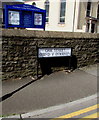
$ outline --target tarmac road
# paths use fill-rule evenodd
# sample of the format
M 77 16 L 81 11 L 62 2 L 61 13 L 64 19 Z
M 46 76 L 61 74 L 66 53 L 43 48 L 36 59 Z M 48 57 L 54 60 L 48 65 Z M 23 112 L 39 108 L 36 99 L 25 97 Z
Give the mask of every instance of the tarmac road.
M 39 120 L 43 119 L 41 120 L 65 120 L 65 118 L 69 118 L 69 120 L 71 119 L 72 120 L 72 118 L 78 118 L 75 120 L 85 120 L 82 118 L 88 118 L 93 119 L 99 117 L 99 114 L 97 114 L 99 106 L 98 102 L 97 101 L 97 94 L 84 98 L 80 99 L 72 102 L 59 105 L 50 107 L 44 109 L 38 110 L 24 114 L 21 114 L 21 119 L 22 117 L 22 120 L 34 120 L 36 119 Z M 20 117 L 20 115 L 15 115 L 17 116 L 10 116 L 6 118 L 8 119 L 7 120 L 17 120 L 21 120 Z M 7 119 L 4 119 L 1 120 L 6 120 Z M 56 119 L 57 118 L 59 119 Z
M 94 114 L 98 112 L 99 104 L 97 102 L 97 95 L 92 95 L 92 96 L 84 98 L 68 103 L 57 106 L 50 107 L 46 109 L 43 109 L 43 110 L 31 113 L 25 114 L 22 115 L 22 118 L 51 118 L 48 120 L 57 120 L 53 118 L 83 118 L 87 116 L 87 117 Z M 92 116 L 95 117 L 99 117 L 99 116 Z
M 16 93 L 11 96 L 7 99 L 5 99 L 2 103 L 2 114 L 5 115 L 20 114 L 30 112 L 36 110 L 47 108 L 51 106 L 53 106 L 66 103 L 80 99 L 97 93 L 97 76 L 90 74 L 81 70 L 75 70 L 74 72 L 67 74 L 65 74 L 67 73 L 62 71 L 54 73 L 30 84 Z M 14 80 L 13 83 L 9 82 L 4 82 L 3 85 L 3 94 L 8 93 L 12 91 L 12 87 L 14 91 L 17 87 L 18 88 L 23 85 L 22 82 L 18 83 L 18 81 L 14 83 Z M 26 81 L 30 81 L 33 79 L 28 78 L 24 78 L 26 79 L 22 80 L 24 84 L 24 80 Z

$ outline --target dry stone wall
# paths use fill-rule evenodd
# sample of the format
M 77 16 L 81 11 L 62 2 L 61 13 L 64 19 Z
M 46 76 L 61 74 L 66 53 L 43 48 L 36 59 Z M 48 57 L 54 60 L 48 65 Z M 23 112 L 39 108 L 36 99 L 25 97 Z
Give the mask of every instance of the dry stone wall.
M 81 33 L 76 33 L 62 32 L 58 32 L 40 31 L 34 31 L 22 30 L 16 29 L 18 30 L 10 29 L 3 29 L 2 32 L 2 79 L 4 80 L 11 79 L 19 77 L 31 76 L 35 76 L 37 73 L 37 50 L 36 46 L 41 47 L 72 47 L 72 53 L 75 57 L 76 55 L 77 63 L 77 68 L 82 67 L 87 65 L 94 64 L 98 62 L 99 54 L 98 55 L 99 51 L 98 49 L 99 47 L 99 34 Z M 39 70 L 39 75 L 41 72 L 39 68 Z

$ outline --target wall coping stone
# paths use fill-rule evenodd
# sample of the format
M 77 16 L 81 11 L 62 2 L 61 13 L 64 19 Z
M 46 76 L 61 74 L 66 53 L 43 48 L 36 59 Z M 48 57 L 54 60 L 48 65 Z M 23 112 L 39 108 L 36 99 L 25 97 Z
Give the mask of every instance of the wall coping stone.
M 79 33 L 75 32 L 63 32 L 49 31 L 37 31 L 33 30 L 19 29 L 2 29 L 2 37 L 25 37 L 36 38 L 40 38 L 38 37 L 43 38 L 68 38 L 66 39 L 73 38 L 79 38 L 77 39 L 82 38 L 80 39 L 85 38 L 89 39 L 87 38 L 91 39 L 89 38 L 95 38 L 93 39 L 97 38 L 95 39 L 99 38 L 99 33 L 85 33 L 77 32 Z

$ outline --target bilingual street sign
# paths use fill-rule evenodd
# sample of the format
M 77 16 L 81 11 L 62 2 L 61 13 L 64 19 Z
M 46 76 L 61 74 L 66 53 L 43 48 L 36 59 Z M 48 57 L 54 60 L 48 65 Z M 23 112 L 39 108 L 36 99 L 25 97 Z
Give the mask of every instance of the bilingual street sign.
M 71 48 L 39 48 L 38 51 L 38 58 L 44 58 L 57 57 L 70 57 L 71 55 Z
M 18 5 L 5 5 L 5 22 L 4 20 L 5 24 L 5 28 L 13 27 L 26 28 L 40 28 L 45 29 L 46 13 L 46 11 L 44 10 L 31 5 L 24 4 L 20 4 Z
M 56 47 L 57 48 L 49 47 L 45 47 L 41 48 L 38 48 L 37 54 L 38 52 L 37 59 L 37 79 L 38 77 L 38 72 L 39 66 L 38 68 L 39 64 L 40 61 L 39 60 L 44 58 L 48 60 L 47 58 L 53 58 L 65 57 L 69 57 L 69 66 L 68 66 L 70 70 L 71 68 L 71 62 L 72 52 L 72 48 Z M 55 59 L 53 59 L 53 60 L 54 60 Z

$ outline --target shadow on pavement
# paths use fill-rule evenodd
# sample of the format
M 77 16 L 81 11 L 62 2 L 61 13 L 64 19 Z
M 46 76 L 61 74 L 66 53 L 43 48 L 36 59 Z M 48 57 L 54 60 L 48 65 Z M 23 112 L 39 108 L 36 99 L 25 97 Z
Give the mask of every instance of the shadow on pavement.
M 42 77 L 40 77 L 36 79 L 31 81 L 28 83 L 15 90 L 14 91 L 9 93 L 5 95 L 0 98 L 0 102 L 1 102 L 7 99 L 22 89 L 35 82 L 41 78 Z

